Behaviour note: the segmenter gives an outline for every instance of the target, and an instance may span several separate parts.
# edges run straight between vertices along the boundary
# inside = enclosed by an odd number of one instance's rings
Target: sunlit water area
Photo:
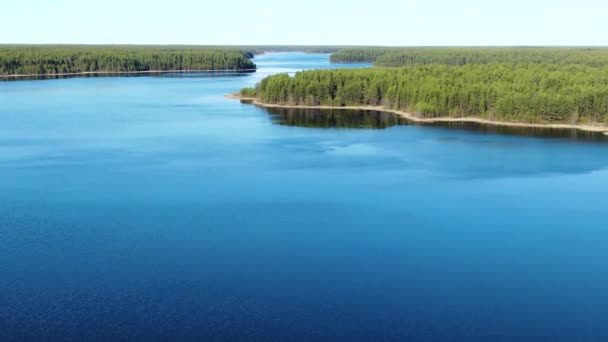
[[[520,130],[466,124],[416,125],[384,112],[266,109],[223,97],[272,74],[317,68],[370,67],[366,64],[330,64],[326,54],[281,53],[257,56],[257,73],[140,75],[136,77],[82,77],[0,83],[0,341],[216,340],[221,341],[323,340],[452,341],[607,341],[608,291],[606,202],[608,197],[608,136],[570,131]]]

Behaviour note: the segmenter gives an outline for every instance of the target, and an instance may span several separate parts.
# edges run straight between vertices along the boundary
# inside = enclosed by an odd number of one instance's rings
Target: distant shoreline
[[[423,118],[419,117],[414,114],[402,111],[387,108],[380,106],[315,106],[295,105],[269,104],[261,102],[256,98],[244,97],[237,93],[224,95],[227,98],[248,101],[257,106],[269,108],[290,108],[313,109],[341,109],[352,110],[379,111],[392,113],[409,120],[413,122],[422,123],[453,122],[476,123],[488,125],[528,128],[574,129],[585,131],[602,133],[608,136],[608,126],[600,124],[595,125],[573,124],[534,124],[518,122],[501,121],[470,117],[456,118],[449,117]]]
[[[62,76],[94,75],[96,74],[105,75],[138,74],[144,74],[148,73],[152,74],[169,73],[183,73],[202,72],[206,73],[217,72],[253,72],[258,69],[223,69],[221,70],[160,70],[138,71],[91,71],[87,72],[67,73],[38,74],[22,74],[4,75],[0,75],[0,78],[12,78],[35,77]]]

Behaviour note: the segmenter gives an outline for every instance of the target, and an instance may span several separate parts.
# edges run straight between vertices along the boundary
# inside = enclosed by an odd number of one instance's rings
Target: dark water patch
[[[463,130],[473,134],[492,135],[504,135],[539,138],[547,138],[576,141],[608,142],[608,136],[602,132],[593,132],[576,129],[558,128],[522,127],[493,125],[471,122],[441,122],[423,123],[410,120],[389,112],[345,109],[284,108],[268,107],[267,111],[271,116],[272,122],[280,125],[315,128],[340,128],[363,129],[382,129],[400,125],[429,126],[454,130]],[[441,137],[445,140],[458,138]],[[483,140],[475,139],[476,144]],[[494,142],[488,139],[489,144]]]
[[[365,111],[334,109],[275,108],[266,108],[271,115],[271,120],[276,124],[291,126],[318,128],[347,128],[382,129],[397,125],[403,125],[407,124],[407,120],[391,113],[379,111]]]
[[[565,139],[575,141],[589,141],[608,142],[608,136],[601,132],[595,132],[576,129],[544,127],[546,128],[536,127],[522,127],[495,125],[490,125],[481,123],[469,122],[435,122],[437,123],[425,124],[431,126],[465,130],[473,133],[486,134],[494,134],[542,138]]]

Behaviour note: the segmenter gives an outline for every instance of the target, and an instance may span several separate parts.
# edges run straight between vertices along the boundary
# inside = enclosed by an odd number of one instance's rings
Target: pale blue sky
[[[0,8],[0,43],[179,44],[293,44],[399,45],[608,45],[608,28],[605,17],[608,13],[608,3],[604,0],[515,0],[495,2],[488,0],[349,0],[310,0],[304,1],[268,0],[255,1],[233,0],[175,0],[167,1],[117,0],[91,1],[74,0],[34,1],[6,0]]]

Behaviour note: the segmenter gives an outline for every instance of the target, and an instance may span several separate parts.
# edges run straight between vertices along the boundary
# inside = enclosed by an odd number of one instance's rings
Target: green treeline
[[[250,60],[255,52],[238,48],[226,48],[183,46],[52,46],[45,45],[35,46],[14,46],[0,46],[0,75],[51,74],[93,72],[127,72],[161,70],[165,71],[180,70],[235,70],[256,69],[255,64]]]
[[[334,53],[330,56],[330,61],[333,63],[345,63],[368,62],[375,62],[377,58],[388,53],[401,50],[400,48],[371,47],[367,48],[357,48],[343,49],[338,51]]]
[[[418,48],[361,48],[340,50],[331,56],[331,62],[374,62],[375,66],[386,67],[395,67],[424,64],[442,64],[455,65],[478,64],[508,63],[521,64],[560,64],[564,65],[575,64],[599,67],[608,65],[608,48],[526,47],[519,48],[501,47],[476,47],[466,48],[444,47],[420,47]]]
[[[254,56],[268,52],[290,52],[299,51],[309,53],[332,53],[352,47],[344,46],[281,46],[277,45],[261,46],[188,46],[184,45],[166,46],[122,45],[0,45],[0,75],[40,75],[89,72],[127,72],[150,71],[199,70],[252,70],[257,67],[251,60]]]
[[[291,77],[286,74],[271,76],[263,80],[253,89],[242,90],[242,94],[256,97],[264,103],[317,106],[322,105],[336,106],[381,105],[387,108],[410,112],[425,117],[479,117],[495,120],[516,121],[532,123],[583,123],[608,122],[608,66],[596,67],[581,65],[570,65],[525,63],[519,64],[499,63],[491,64],[443,65],[439,64],[407,66],[399,68],[380,68],[304,71]]]
[[[321,45],[317,46],[313,45],[254,45],[250,46],[234,46],[236,47],[250,51],[254,51],[256,55],[261,54],[265,52],[293,52],[316,53],[334,53],[340,51],[344,49],[349,49],[354,47],[348,46],[333,46]]]

